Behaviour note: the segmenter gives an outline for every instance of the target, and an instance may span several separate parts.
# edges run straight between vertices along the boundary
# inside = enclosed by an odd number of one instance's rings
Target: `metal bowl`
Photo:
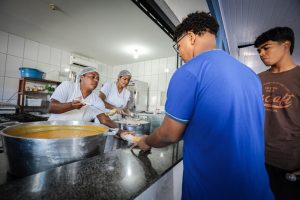
[[[120,129],[125,130],[132,131],[136,133],[134,134],[141,135],[148,135],[150,132],[151,123],[150,122],[147,118],[143,118],[133,117],[135,118],[129,117],[131,118],[127,118],[114,121],[118,124],[118,125]]]
[[[59,138],[49,139],[27,138],[25,134],[24,137],[16,136],[12,134],[16,131],[29,126],[37,126],[41,125],[54,126],[62,125],[68,127],[72,126],[75,127],[79,125],[83,126],[86,125],[92,125],[96,127],[101,127],[108,131],[109,129],[105,126],[88,122],[70,121],[47,121],[45,122],[41,122],[23,123],[3,129],[0,133],[2,136],[4,149],[8,162],[10,173],[16,176],[21,177],[29,175],[68,163],[76,161],[102,153],[104,149],[106,139],[105,132],[94,135],[79,137]]]

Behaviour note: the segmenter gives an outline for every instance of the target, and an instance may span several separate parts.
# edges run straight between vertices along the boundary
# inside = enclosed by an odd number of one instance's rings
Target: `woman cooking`
[[[105,107],[103,101],[92,91],[97,87],[99,80],[99,75],[96,68],[90,67],[85,67],[78,73],[77,79],[75,83],[71,81],[65,81],[60,84],[56,89],[52,95],[50,99],[49,112],[50,114],[49,121],[54,120],[65,120],[84,121],[88,122],[97,119],[103,124],[113,128],[119,127],[105,115]]]
[[[112,116],[111,115],[111,119],[116,119],[121,118],[121,114],[129,115],[129,111],[127,107],[128,102],[130,97],[130,93],[126,88],[131,78],[131,73],[127,70],[123,70],[119,72],[118,78],[116,82],[109,82],[105,83],[101,89],[100,93],[100,97],[103,101],[108,112],[111,112],[111,114],[118,113]]]

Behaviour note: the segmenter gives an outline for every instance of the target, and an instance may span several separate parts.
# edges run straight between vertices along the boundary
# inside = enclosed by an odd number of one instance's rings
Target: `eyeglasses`
[[[187,33],[186,33],[182,35],[179,39],[173,46],[174,49],[179,55],[179,51],[180,45],[177,44],[187,35],[189,34]]]

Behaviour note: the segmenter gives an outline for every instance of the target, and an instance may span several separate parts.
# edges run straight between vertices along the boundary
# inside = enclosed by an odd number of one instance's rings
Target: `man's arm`
[[[64,113],[68,111],[76,109],[80,109],[80,108],[85,105],[83,104],[78,100],[74,100],[71,102],[66,103],[62,103],[54,99],[51,99],[48,111],[50,113],[59,114]]]
[[[137,144],[137,146],[143,150],[147,150],[151,147],[155,147],[157,148],[164,147],[170,144],[177,142],[181,139],[186,126],[186,125],[176,121],[172,119],[167,116],[166,115],[161,126],[154,131],[153,133],[146,137],[143,137]]]

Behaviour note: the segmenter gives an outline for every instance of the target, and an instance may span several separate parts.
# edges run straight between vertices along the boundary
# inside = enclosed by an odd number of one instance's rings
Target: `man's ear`
[[[195,43],[196,37],[195,33],[194,33],[190,31],[188,33],[189,40],[190,40],[192,45],[196,44]]]
[[[286,47],[288,51],[290,51],[291,43],[290,41],[285,41],[284,43],[285,49]]]

